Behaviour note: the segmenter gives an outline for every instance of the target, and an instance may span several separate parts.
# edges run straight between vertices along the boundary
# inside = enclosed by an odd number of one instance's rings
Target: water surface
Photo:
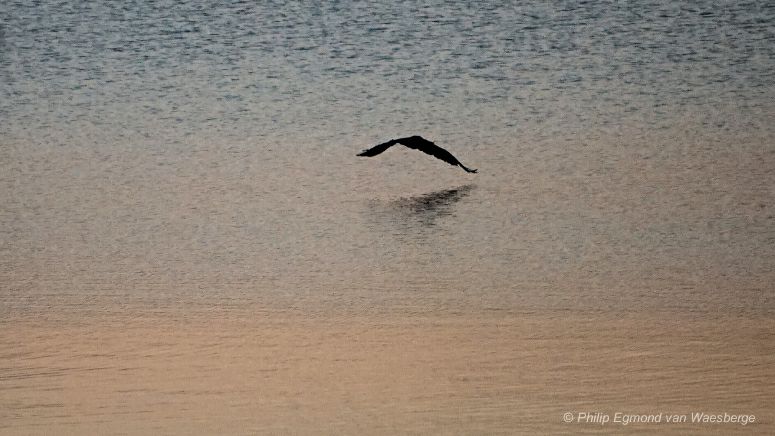
[[[514,432],[547,429],[576,433],[593,427],[562,427],[560,411],[623,404],[636,411],[668,404],[756,414],[772,424],[772,334],[759,329],[773,320],[775,264],[775,7],[763,2],[516,3],[431,1],[390,5],[338,1],[317,7],[241,2],[207,5],[196,2],[10,2],[0,5],[0,370],[0,433],[59,431],[189,432],[180,424],[201,415],[199,432],[219,432],[228,420],[247,423],[242,432],[291,430],[305,412],[318,413],[300,432],[316,432],[312,421],[330,424],[331,432]],[[446,148],[480,174],[471,175],[416,151],[396,147],[375,158],[356,158],[357,152],[388,139],[418,133]],[[586,389],[610,373],[670,382],[631,401],[621,395],[626,380]],[[330,394],[352,367],[358,369],[345,384],[371,397],[331,394],[329,410],[312,397],[296,402],[309,381]],[[238,386],[247,371],[283,371],[263,398],[258,380]],[[413,369],[419,378],[394,391],[378,381]],[[553,331],[540,358],[528,353],[536,330]],[[127,403],[126,385],[145,377],[154,381]],[[275,332],[277,352],[266,352],[259,331]],[[421,348],[404,348],[405,342],[444,344],[423,357]],[[672,431],[734,431],[738,428],[689,426]],[[202,400],[223,404],[223,413],[207,416]],[[675,360],[661,351],[666,345],[689,348]],[[417,382],[426,371],[448,375],[421,386]],[[538,372],[538,381],[518,377],[521,364]],[[388,350],[408,353],[383,369]],[[558,352],[570,363],[542,370]],[[83,403],[90,379],[101,396]],[[165,332],[184,341],[160,341],[164,355],[153,353]],[[295,335],[320,335],[308,349]],[[700,343],[737,352],[708,354]],[[315,358],[331,363],[325,373],[314,371]],[[191,377],[164,382],[165,374],[177,371]],[[626,360],[602,368],[599,356]],[[597,338],[594,326],[620,330]],[[561,388],[566,377],[582,377],[580,383]],[[273,424],[256,417],[282,412]],[[470,345],[455,356],[456,338]],[[450,394],[457,400],[425,408]],[[542,388],[537,407],[525,408]],[[365,343],[363,356],[348,344]],[[178,393],[155,403],[166,389]],[[620,356],[656,356],[642,361]]]

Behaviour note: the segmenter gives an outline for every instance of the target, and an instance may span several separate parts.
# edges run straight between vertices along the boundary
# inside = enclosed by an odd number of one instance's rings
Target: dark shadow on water
[[[412,235],[419,236],[426,231],[434,228],[439,220],[446,216],[454,216],[455,204],[470,194],[475,187],[472,183],[454,188],[436,191],[425,194],[388,201],[380,201],[376,200],[371,203],[371,212],[383,225],[387,225],[400,235]]]
[[[432,192],[427,194],[399,199],[392,202],[392,205],[396,210],[419,219],[429,225],[433,225],[433,221],[442,216],[449,215],[452,211],[452,206],[470,193],[475,185],[465,185],[456,188]]]

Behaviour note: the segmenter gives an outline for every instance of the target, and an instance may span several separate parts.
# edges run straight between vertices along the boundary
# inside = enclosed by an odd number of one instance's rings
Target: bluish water
[[[775,8],[766,2],[558,2],[553,4],[481,2],[429,2],[380,5],[354,2],[332,2],[316,7],[267,2],[200,3],[191,2],[10,2],[2,6],[1,60],[3,136],[33,142],[117,141],[123,139],[163,138],[164,142],[184,142],[192,135],[228,143],[233,140],[333,147],[418,131],[455,142],[523,142],[537,135],[555,139],[598,131],[617,131],[625,126],[648,131],[673,127],[686,116],[704,130],[769,129],[775,77],[773,72]]]

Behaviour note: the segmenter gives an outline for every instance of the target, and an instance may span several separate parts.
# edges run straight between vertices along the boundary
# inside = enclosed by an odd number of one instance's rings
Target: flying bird
[[[459,166],[469,173],[476,173],[477,169],[470,169],[465,166],[456,158],[450,153],[432,142],[425,139],[420,136],[415,135],[410,137],[395,139],[382,143],[364,151],[356,156],[369,157],[376,156],[396,144],[401,144],[409,148],[418,150],[442,160],[454,166]]]

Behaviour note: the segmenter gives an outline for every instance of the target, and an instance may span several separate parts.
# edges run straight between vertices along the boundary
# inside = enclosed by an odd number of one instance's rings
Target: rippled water
[[[8,2],[0,4],[0,314],[3,329],[1,381],[26,373],[34,383],[1,392],[0,405],[16,404],[11,415],[22,429],[44,402],[11,403],[12,392],[34,393],[38,379],[24,371],[26,360],[42,357],[27,323],[44,319],[53,331],[80,320],[97,330],[148,316],[202,323],[198,333],[207,335],[207,320],[297,316],[322,322],[340,317],[395,317],[401,325],[416,316],[489,318],[535,316],[552,324],[557,317],[616,317],[635,314],[657,324],[672,318],[772,319],[775,304],[775,7],[767,2],[589,2],[521,3],[428,1],[417,3],[375,4],[344,1],[312,6],[265,2]],[[357,158],[358,151],[388,139],[413,134],[434,140],[480,174],[471,175],[416,151],[396,147],[375,158]],[[774,339],[748,326],[721,341],[754,353],[727,368],[760,368],[746,379],[754,386],[772,384],[773,374],[761,365]],[[503,415],[481,416],[471,432],[501,429]],[[751,388],[741,402],[764,414],[765,392]],[[481,343],[510,349],[484,320]],[[145,370],[157,376],[174,364],[150,357]],[[481,395],[504,407],[513,392],[500,392]],[[709,378],[711,369],[693,366],[694,353],[680,364]],[[452,407],[467,410],[477,396],[469,391]],[[533,412],[537,424],[558,419],[539,408]],[[673,363],[662,359],[641,374],[657,373]],[[504,366],[483,368],[502,383]],[[667,343],[690,341],[691,334],[676,333]],[[734,393],[736,388],[716,383],[713,392]],[[329,340],[350,342],[335,327]],[[64,414],[85,419],[90,407]],[[303,359],[305,354],[286,342],[287,352]],[[401,361],[391,368],[398,374],[411,363]],[[113,413],[139,414],[138,408],[117,409]],[[695,380],[680,372],[677,385]],[[641,331],[642,319],[623,331]],[[154,421],[169,431],[163,413]],[[448,392],[432,384],[428,395]],[[378,348],[380,338],[360,338]],[[265,404],[249,413],[277,409]],[[132,353],[154,345],[140,342]]]

